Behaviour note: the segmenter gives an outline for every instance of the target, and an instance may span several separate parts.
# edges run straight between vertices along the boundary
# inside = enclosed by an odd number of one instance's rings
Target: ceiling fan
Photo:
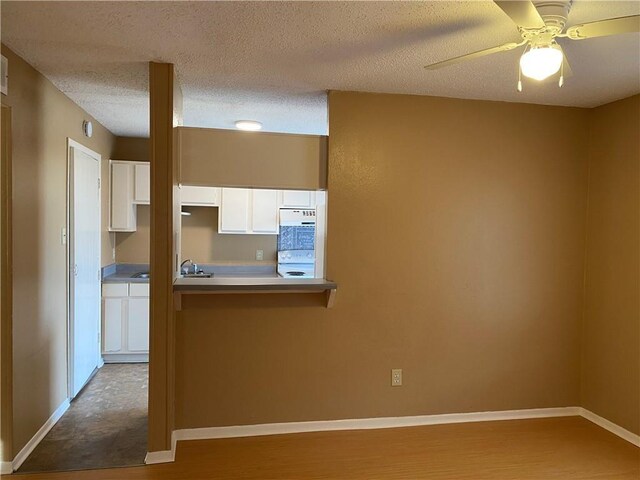
[[[571,75],[571,69],[561,46],[556,42],[556,38],[568,38],[572,40],[579,40],[640,31],[640,15],[609,19],[576,25],[568,28],[563,32],[573,0],[542,0],[536,1],[522,0],[493,1],[514,21],[522,38],[520,42],[512,42],[431,64],[423,67],[431,71],[476,58],[517,48],[526,45],[519,62],[519,77],[516,90],[522,91],[521,75],[537,80],[543,80],[560,71],[559,82],[560,88],[564,83],[564,78]]]

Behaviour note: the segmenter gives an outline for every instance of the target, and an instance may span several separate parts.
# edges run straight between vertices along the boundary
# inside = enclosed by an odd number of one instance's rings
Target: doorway
[[[101,156],[69,138],[68,155],[69,172],[68,187],[68,230],[69,328],[68,356],[69,396],[72,400],[87,383],[101,365],[100,344],[101,279],[100,244],[101,227],[100,176],[100,168]]]

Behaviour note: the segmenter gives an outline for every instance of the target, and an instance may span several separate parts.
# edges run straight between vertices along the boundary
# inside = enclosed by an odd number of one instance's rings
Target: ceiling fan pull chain
[[[517,90],[518,92],[522,92],[523,88],[522,86],[521,75],[521,68],[519,64],[518,66],[518,75]]]

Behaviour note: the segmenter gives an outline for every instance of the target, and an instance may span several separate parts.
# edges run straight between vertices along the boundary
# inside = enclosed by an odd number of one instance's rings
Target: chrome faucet
[[[184,267],[185,263],[190,263],[191,265],[192,273],[195,274],[198,272],[198,266],[191,259],[187,259],[182,262],[180,266],[180,270],[182,274],[189,274],[189,267]]]

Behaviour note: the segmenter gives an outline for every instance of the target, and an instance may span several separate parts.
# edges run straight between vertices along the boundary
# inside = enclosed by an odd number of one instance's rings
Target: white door
[[[69,342],[70,350],[69,354],[70,396],[74,397],[86,383],[99,365],[100,359],[100,347],[99,343],[101,299],[100,294],[100,190],[99,186],[100,170],[100,155],[91,156],[85,148],[69,145],[69,205],[69,259],[70,297]]]

